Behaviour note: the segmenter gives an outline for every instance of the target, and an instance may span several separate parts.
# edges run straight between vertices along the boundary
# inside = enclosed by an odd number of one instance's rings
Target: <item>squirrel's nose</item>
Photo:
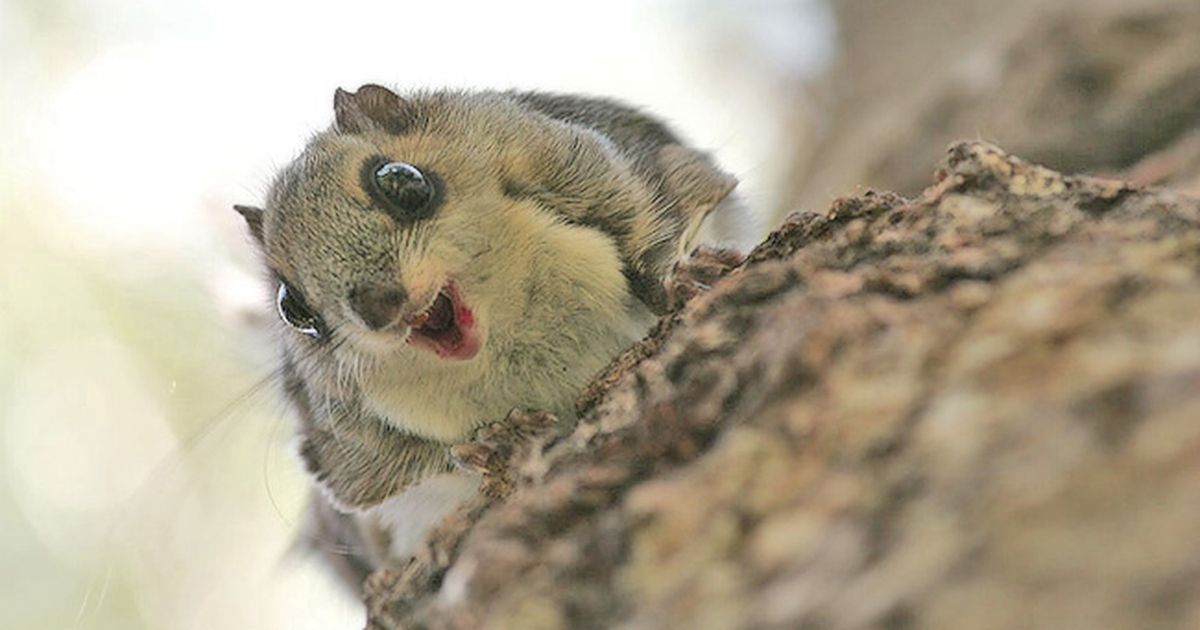
[[[408,296],[406,291],[401,286],[368,284],[358,286],[352,289],[349,294],[349,302],[351,307],[363,322],[367,326],[373,330],[378,330],[386,327],[396,321],[399,316]]]

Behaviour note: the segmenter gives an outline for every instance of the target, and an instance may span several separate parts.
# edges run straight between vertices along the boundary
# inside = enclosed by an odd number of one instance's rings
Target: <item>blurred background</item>
[[[0,628],[356,628],[363,620],[362,610],[312,563],[287,553],[305,497],[304,483],[289,450],[290,424],[271,377],[273,353],[258,325],[268,310],[252,250],[232,203],[260,203],[272,172],[298,152],[309,135],[329,124],[333,89],[374,81],[404,87],[516,87],[608,94],[657,111],[742,179],[741,190],[759,221],[745,230],[753,241],[790,210],[824,211],[834,197],[874,186],[918,195],[952,139],[983,138],[1060,169],[1115,175],[1200,193],[1200,9],[1193,0],[1017,0],[610,1],[594,7],[558,2],[371,2],[348,0],[320,10],[296,2],[226,0],[0,0],[0,457]]]
[[[330,124],[333,88],[377,82],[406,87],[518,87],[614,95],[661,113],[743,178],[746,197],[773,205],[769,151],[781,135],[783,96],[798,85],[778,78],[815,76],[831,55],[831,15],[820,2],[766,3],[749,12],[734,2],[608,2],[594,8],[562,2],[342,2],[316,10],[317,3],[227,0],[2,0],[0,7],[0,79],[3,83],[0,183],[0,627],[7,629],[78,628],[358,628],[364,619],[359,605],[310,563],[287,555],[305,497],[304,482],[289,449],[290,424],[273,382],[255,385],[271,373],[273,352],[251,314],[269,312],[251,245],[231,203],[260,203],[273,171],[296,155],[311,134]]]

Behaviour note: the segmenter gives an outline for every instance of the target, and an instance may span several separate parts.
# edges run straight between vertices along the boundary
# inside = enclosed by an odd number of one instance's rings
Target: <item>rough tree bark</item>
[[[864,183],[910,196],[872,192],[837,200],[827,212],[793,215],[744,261],[708,256],[696,279],[713,286],[679,308],[581,395],[582,422],[568,437],[550,436],[539,413],[514,414],[455,452],[464,464],[485,471],[487,496],[447,520],[405,571],[375,573],[365,586],[370,628],[1097,628],[1200,628],[1200,200],[1200,11],[1191,0],[1102,0],[924,3],[840,0],[847,49],[836,80],[836,111],[820,143],[798,147],[789,207],[824,208],[830,196]],[[1018,155],[1072,172],[1121,173],[1122,180],[1060,175],[982,144],[958,144],[924,193],[939,148],[959,136],[998,139]]]
[[[380,572],[367,582],[371,628],[1179,628],[1200,626],[1200,200],[1164,190],[1141,189],[1113,180],[1063,176],[981,144],[957,144],[931,187],[915,199],[872,193],[838,200],[826,214],[795,214],[741,264],[669,319],[583,398],[587,413],[571,436],[528,438],[510,453],[499,425],[466,459],[493,473],[505,501],[480,503],[449,520],[419,559],[401,573]]]

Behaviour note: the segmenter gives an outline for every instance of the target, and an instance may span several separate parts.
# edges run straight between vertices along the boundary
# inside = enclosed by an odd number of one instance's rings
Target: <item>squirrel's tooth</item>
[[[427,310],[420,313],[408,321],[410,327],[414,328],[418,328],[424,325],[430,318],[430,312]]]

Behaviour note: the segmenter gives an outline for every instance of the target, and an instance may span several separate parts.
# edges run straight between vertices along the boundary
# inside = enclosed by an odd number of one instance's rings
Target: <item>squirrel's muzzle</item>
[[[351,290],[349,294],[349,304],[356,314],[367,327],[373,330],[379,330],[387,327],[398,320],[409,295],[403,288],[397,285],[388,286],[384,285],[360,285]]]

